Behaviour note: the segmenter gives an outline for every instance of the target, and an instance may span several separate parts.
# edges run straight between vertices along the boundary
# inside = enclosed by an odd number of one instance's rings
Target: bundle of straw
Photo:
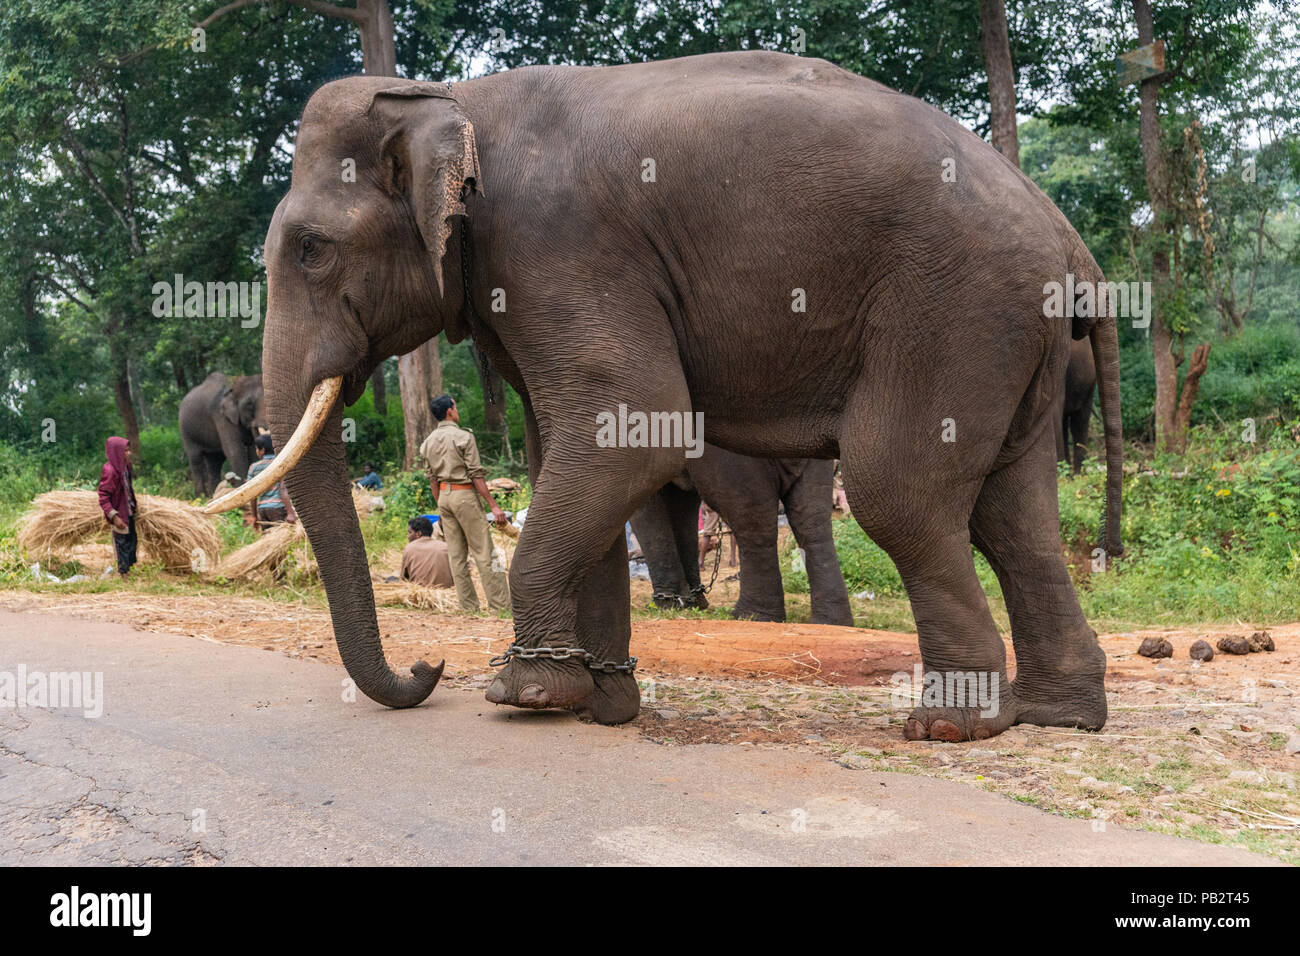
[[[141,547],[168,570],[189,571],[195,566],[203,567],[219,553],[220,543],[212,520],[197,508],[184,502],[159,496],[137,495],[136,529]],[[19,543],[28,553],[44,557],[67,552],[88,540],[111,530],[99,505],[97,493],[92,491],[51,491],[38,496],[33,502],[33,508],[20,522]]]
[[[455,611],[459,608],[455,590],[431,588],[408,581],[389,582],[377,581],[372,583],[376,605],[400,605],[408,607],[447,612]]]
[[[256,541],[224,557],[212,571],[211,576],[229,580],[254,578],[266,573],[275,574],[278,570],[294,545],[307,535],[299,522],[280,524],[264,534]]]
[[[374,512],[384,510],[384,501],[383,497],[353,484],[351,491],[354,507],[357,512],[358,518],[365,518]]]

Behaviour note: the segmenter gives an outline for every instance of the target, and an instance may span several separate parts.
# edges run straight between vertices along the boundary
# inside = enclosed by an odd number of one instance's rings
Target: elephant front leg
[[[528,708],[571,708],[585,718],[608,724],[624,722],[636,715],[640,701],[629,653],[631,630],[627,550],[622,531],[625,520],[653,490],[653,479],[634,479],[631,470],[616,468],[623,480],[612,480],[600,473],[560,476],[542,472],[509,577],[516,624],[514,652],[486,692],[488,701]]]
[[[567,631],[552,632],[540,643],[527,646],[517,634],[515,645],[522,653],[508,661],[494,680],[486,695],[490,702],[529,708],[571,708],[582,718],[605,724],[623,723],[635,717],[639,708],[639,690],[629,655],[630,633],[630,603],[626,543],[621,534],[587,574],[573,601],[574,614],[571,637]],[[546,656],[526,657],[535,647],[574,648],[578,652],[562,659]],[[528,598],[527,590],[521,593],[512,572],[512,595],[516,601]]]
[[[549,444],[509,577],[515,618],[515,650],[487,691],[488,701],[529,708],[573,708],[581,717],[609,724],[627,721],[638,713],[639,695],[629,655],[631,631],[627,550],[622,528],[629,517],[681,467],[681,450],[572,447],[584,434],[590,442],[594,424],[577,422],[551,431],[567,437],[565,445]]]

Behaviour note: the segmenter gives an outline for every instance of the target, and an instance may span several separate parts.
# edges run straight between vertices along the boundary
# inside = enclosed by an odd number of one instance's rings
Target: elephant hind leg
[[[986,478],[970,522],[971,537],[996,571],[1008,607],[1018,671],[1014,684],[1018,722],[1098,730],[1106,722],[1107,706],[1104,683],[1106,658],[1083,615],[1061,552],[1054,463],[1050,448],[1042,442],[1024,456]]]
[[[199,455],[199,459],[196,471],[196,483],[201,486],[201,491],[204,496],[211,496],[220,482],[222,474],[221,466],[224,459],[221,453],[204,452]]]
[[[1015,722],[1016,702],[1006,674],[1005,651],[976,574],[967,526],[983,473],[1000,450],[996,443],[970,438],[951,443],[941,440],[944,409],[934,409],[922,425],[923,408],[903,420],[889,400],[861,398],[849,412],[840,444],[845,485],[853,515],[869,536],[890,555],[902,578],[913,610],[924,667],[924,680],[912,693],[920,706],[912,710],[904,730],[907,739],[958,740],[984,739],[1002,732]],[[940,391],[915,387],[909,391],[941,397]],[[953,407],[974,410],[981,406],[974,400]],[[882,381],[876,383],[888,397],[890,384]]]
[[[778,535],[775,503],[768,507],[756,507],[743,524],[731,526],[740,550],[740,595],[732,612],[733,618],[769,622],[784,622],[786,618],[783,583],[778,554]]]
[[[1070,436],[1070,446],[1072,462],[1072,470],[1075,475],[1080,473],[1087,454],[1087,446],[1090,421],[1093,402],[1090,394],[1088,401],[1079,409],[1071,413],[1068,417],[1068,432]]]
[[[831,519],[834,463],[830,461],[808,461],[799,479],[783,498],[787,518],[798,545],[804,550],[811,602],[810,623],[853,626],[852,611],[834,545]]]
[[[208,493],[205,480],[206,466],[203,453],[199,450],[187,447],[185,452],[189,470],[189,475],[197,494],[205,497]]]

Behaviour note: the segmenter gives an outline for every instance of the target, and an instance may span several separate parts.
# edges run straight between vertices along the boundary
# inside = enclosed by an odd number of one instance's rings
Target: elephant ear
[[[440,295],[444,294],[442,260],[452,228],[451,217],[467,215],[464,200],[470,191],[482,194],[474,129],[449,88],[443,84],[412,82],[376,91],[366,112],[379,118],[388,127],[381,142],[381,179],[391,195],[405,197],[410,204],[424,245],[432,257]]]
[[[225,419],[233,425],[237,426],[241,425],[239,409],[233,391],[228,387],[223,391],[219,406],[220,412]]]

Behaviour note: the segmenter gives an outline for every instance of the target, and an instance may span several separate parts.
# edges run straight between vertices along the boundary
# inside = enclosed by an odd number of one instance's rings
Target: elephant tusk
[[[206,514],[217,514],[236,509],[253,500],[271,488],[291,470],[312,445],[322,430],[330,411],[342,388],[342,376],[337,376],[323,380],[314,388],[302,418],[288,442],[268,467],[253,479],[210,503],[202,510]]]

